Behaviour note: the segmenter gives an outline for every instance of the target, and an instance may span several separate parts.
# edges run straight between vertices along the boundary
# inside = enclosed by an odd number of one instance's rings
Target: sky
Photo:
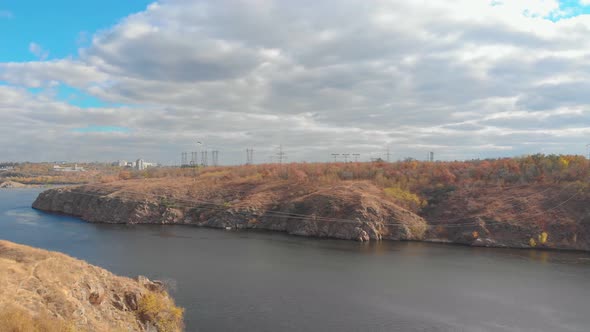
[[[332,0],[316,1],[250,0],[72,1],[0,0],[0,161],[106,161],[143,159],[166,164],[179,164],[182,151],[218,150],[221,164],[245,163],[247,149],[254,149],[255,162],[268,162],[281,144],[289,161],[332,161],[332,154],[359,153],[361,161],[384,156],[388,147],[393,160],[408,158],[425,159],[430,150],[438,161],[517,156],[536,153],[584,154],[590,138],[590,0],[458,0],[438,1]]]

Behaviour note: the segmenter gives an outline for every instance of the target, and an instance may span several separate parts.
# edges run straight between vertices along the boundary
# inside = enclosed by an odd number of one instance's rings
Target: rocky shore
[[[112,193],[107,186],[84,186],[52,189],[41,193],[33,204],[36,209],[79,217],[88,222],[101,223],[116,223],[187,224],[214,228],[259,229],[285,232],[295,235],[365,241],[372,239],[413,240],[421,240],[426,230],[426,223],[424,219],[378,196],[378,190],[367,184],[359,184],[354,186],[337,187],[325,192],[320,191],[305,195],[290,195],[289,199],[273,201],[271,197],[259,197],[246,199],[253,205],[223,203],[219,204],[170,198],[166,199],[147,194],[143,195],[121,191]],[[269,193],[252,193],[253,196],[271,195]],[[347,218],[333,218],[334,212]],[[272,201],[273,207],[269,208],[267,202]]]
[[[35,185],[29,185],[18,182],[12,181],[4,181],[0,180],[0,188],[5,189],[21,188],[38,187]]]
[[[558,218],[559,214],[546,214],[522,222],[501,210],[514,208],[513,200],[499,203],[492,192],[482,195],[473,202],[466,200],[459,191],[430,204],[430,209],[421,213],[407,209],[384,196],[381,190],[370,183],[360,181],[305,190],[295,184],[279,183],[272,185],[241,185],[237,183],[207,188],[207,196],[188,196],[186,192],[198,192],[204,188],[185,188],[187,184],[172,184],[163,180],[155,179],[150,181],[124,181],[113,184],[91,185],[51,189],[41,193],[33,205],[35,209],[79,217],[86,221],[95,223],[162,224],[183,224],[226,229],[260,229],[285,232],[302,236],[363,241],[376,240],[409,240],[463,244],[470,246],[580,250],[590,251],[590,215],[584,210],[571,212],[577,219]],[[470,210],[482,211],[483,207],[489,206],[502,205],[474,217]],[[527,204],[546,203],[543,197],[528,199]],[[450,210],[454,213],[451,218],[445,215]]]

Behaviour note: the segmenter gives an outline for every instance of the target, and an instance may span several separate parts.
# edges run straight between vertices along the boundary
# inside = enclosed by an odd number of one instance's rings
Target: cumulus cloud
[[[0,106],[13,99],[11,120],[38,130],[28,131],[35,138],[41,129],[59,125],[60,129],[43,141],[49,144],[77,139],[89,146],[78,155],[75,149],[52,150],[46,146],[38,149],[61,156],[66,150],[71,158],[117,158],[135,154],[165,162],[178,159],[179,151],[190,150],[195,136],[221,151],[221,159],[228,163],[240,163],[244,149],[254,147],[263,160],[281,142],[294,160],[328,161],[331,152],[361,153],[365,159],[380,156],[388,144],[398,158],[408,157],[423,158],[431,149],[441,159],[458,159],[538,153],[583,153],[583,140],[590,132],[590,60],[590,15],[564,18],[558,1],[487,1],[459,0],[431,3],[350,0],[344,1],[213,1],[163,0],[92,36],[90,44],[74,59],[0,64],[0,79],[9,83]],[[64,83],[107,102],[126,105],[116,108],[80,109],[49,95],[31,95],[25,88],[49,89]],[[71,129],[89,126],[115,126],[133,129],[122,133],[86,133]],[[44,51],[37,45],[32,52],[43,58]]]

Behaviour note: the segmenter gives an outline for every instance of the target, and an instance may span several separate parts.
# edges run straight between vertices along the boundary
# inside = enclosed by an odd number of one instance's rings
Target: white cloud
[[[57,60],[38,62],[27,62],[19,63],[15,62],[5,63],[0,63],[0,80],[8,82],[14,85],[34,88],[54,85],[55,82],[61,82],[76,87],[85,88],[95,84],[108,82],[109,75],[108,75],[85,63],[68,59]]]
[[[553,22],[542,17],[560,15],[558,1],[503,1],[491,6],[489,1],[459,0],[426,3],[379,1],[261,1],[257,2],[164,0],[94,35],[90,46],[81,50],[79,58],[44,61],[0,64],[0,79],[11,84],[0,103],[0,116],[12,109],[11,119],[20,125],[5,127],[11,137],[37,137],[46,131],[53,133],[36,144],[38,150],[57,154],[53,159],[78,158],[119,158],[136,154],[166,162],[176,159],[180,151],[189,150],[196,135],[222,151],[222,160],[240,163],[245,147],[253,147],[263,156],[281,142],[291,154],[290,160],[328,160],[331,152],[359,152],[366,158],[381,152],[388,143],[399,157],[423,157],[428,149],[436,149],[436,156],[447,159],[510,155],[538,152],[544,146],[554,146],[552,152],[575,153],[584,151],[580,142],[590,131],[590,17],[580,16]],[[108,102],[130,105],[122,108],[96,108],[88,111],[54,100],[50,93],[40,96],[27,93],[24,87],[50,88],[56,84],[67,84]],[[70,129],[100,124],[134,129],[115,138],[105,134],[74,133]],[[61,138],[82,140],[88,149],[51,149]],[[31,51],[42,55],[44,51],[37,45]],[[106,154],[99,152],[112,144]]]
[[[29,51],[36,56],[41,60],[45,60],[48,56],[49,55],[49,51],[45,50],[38,44],[34,42],[31,42],[29,45]]]

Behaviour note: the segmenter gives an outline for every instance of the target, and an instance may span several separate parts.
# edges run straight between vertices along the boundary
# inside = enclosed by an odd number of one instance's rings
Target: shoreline
[[[285,231],[257,228],[233,228],[229,229],[225,228],[204,225],[171,223],[137,223],[115,222],[96,222],[88,221],[79,216],[56,211],[47,211],[32,207],[30,208],[50,215],[61,216],[77,219],[78,221],[91,224],[106,225],[128,226],[133,227],[159,227],[163,226],[172,227],[193,227],[219,231],[242,233],[257,233],[273,235],[278,234],[288,237],[304,238],[317,241],[328,240],[356,243],[360,245],[369,245],[381,242],[402,243],[420,243],[454,247],[491,249],[528,251],[535,252],[561,252],[586,254],[590,255],[590,251],[581,249],[569,248],[536,247],[516,246],[512,247],[503,245],[493,246],[472,245],[467,243],[454,242],[443,239],[428,239],[420,240],[402,239],[398,240],[386,239],[375,239],[371,241],[360,241],[331,237],[322,237],[302,235],[289,233]]]
[[[437,223],[376,196],[379,192],[368,183],[350,183],[341,187],[333,187],[293,197],[291,189],[286,197],[265,197],[268,203],[261,205],[259,200],[220,198],[223,204],[181,196],[165,196],[151,194],[157,190],[168,190],[166,183],[156,182],[143,192],[124,191],[128,184],[145,185],[147,182],[121,182],[110,185],[79,186],[49,189],[40,193],[32,206],[38,210],[78,218],[88,223],[135,224],[177,224],[220,229],[263,230],[313,238],[326,238],[361,241],[376,241],[385,240],[439,243],[478,247],[522,249],[539,249],[590,252],[586,226],[583,222],[576,230],[558,221],[544,229],[534,222],[524,223],[494,219],[493,215],[484,218],[466,216],[451,224]],[[281,184],[275,188],[262,187],[263,191],[253,193],[254,197],[273,194],[287,186]],[[236,187],[222,186],[220,190],[234,191]]]

